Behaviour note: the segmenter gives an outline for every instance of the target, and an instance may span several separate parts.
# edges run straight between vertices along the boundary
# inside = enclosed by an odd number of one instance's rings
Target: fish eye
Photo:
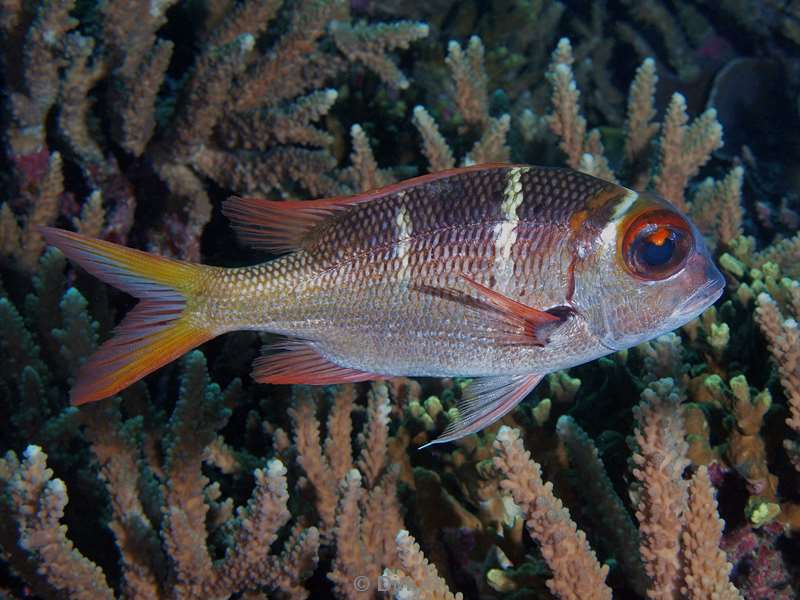
[[[622,249],[626,267],[635,275],[650,280],[659,280],[668,278],[680,270],[684,265],[693,247],[693,239],[691,231],[684,219],[675,213],[661,210],[646,213],[635,219],[628,228],[623,239]]]

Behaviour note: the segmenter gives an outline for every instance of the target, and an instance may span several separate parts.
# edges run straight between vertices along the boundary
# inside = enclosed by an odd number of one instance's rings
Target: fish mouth
[[[646,335],[639,335],[633,334],[619,338],[615,338],[608,336],[601,337],[600,344],[612,352],[628,348],[641,342],[675,330],[698,317],[710,306],[716,302],[722,295],[726,284],[724,277],[712,263],[706,269],[705,282],[697,288],[676,307],[668,318],[655,330]],[[606,322],[607,331],[611,331],[611,326]]]
[[[674,318],[682,320],[684,323],[692,320],[697,317],[722,296],[726,283],[723,275],[715,266],[711,265],[709,271],[706,283],[698,288],[676,308],[673,314]]]

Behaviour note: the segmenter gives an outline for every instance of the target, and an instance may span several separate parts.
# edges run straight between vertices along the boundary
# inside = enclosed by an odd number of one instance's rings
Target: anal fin
[[[435,444],[450,442],[481,430],[504,416],[529,394],[544,376],[537,374],[528,375],[494,376],[480,378],[471,382],[464,391],[464,395],[457,404],[459,415],[456,421],[451,422],[440,437],[424,445],[420,449]]]
[[[256,359],[253,364],[252,378],[259,383],[287,384],[329,385],[343,383],[350,383],[378,379],[382,379],[380,375],[337,365],[326,358],[309,342],[297,340],[290,340],[271,346],[267,349],[269,353]]]

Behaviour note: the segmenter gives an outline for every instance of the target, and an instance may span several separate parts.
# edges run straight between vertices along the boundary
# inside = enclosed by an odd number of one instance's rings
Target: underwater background
[[[800,589],[800,238],[800,0],[406,1],[0,0],[1,131],[0,173],[0,597],[15,598],[749,598],[797,598]],[[452,419],[466,380],[403,379],[323,388],[254,385],[248,371],[270,335],[232,333],[210,342],[110,399],[74,408],[67,399],[74,372],[134,303],[70,264],[36,232],[39,225],[54,225],[167,256],[224,266],[251,264],[270,258],[241,246],[219,210],[230,193],[304,199],[354,193],[427,172],[487,161],[567,166],[637,189],[653,189],[693,217],[729,283],[721,301],[673,334],[550,377],[500,423],[454,443],[417,450],[440,434]]]

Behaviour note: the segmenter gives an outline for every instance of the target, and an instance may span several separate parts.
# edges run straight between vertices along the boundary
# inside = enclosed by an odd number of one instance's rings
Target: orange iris
[[[627,228],[623,237],[621,249],[625,265],[632,274],[647,280],[660,280],[670,277],[682,268],[693,247],[693,237],[688,223],[677,213],[664,209],[658,209],[643,212],[635,217]]]

